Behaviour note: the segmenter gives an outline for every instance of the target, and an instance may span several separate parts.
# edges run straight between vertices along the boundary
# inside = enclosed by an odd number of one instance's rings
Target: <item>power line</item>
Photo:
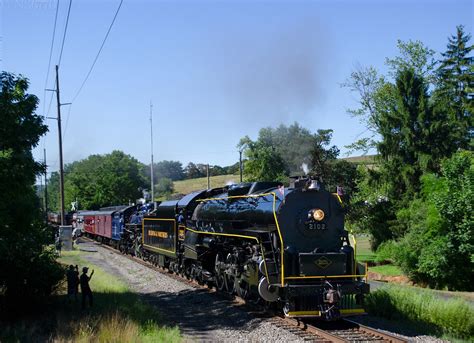
[[[108,37],[114,24],[122,5],[123,1],[124,0],[121,0],[112,20],[111,24],[110,24],[105,36],[100,47],[90,68],[87,74],[80,87],[73,98],[71,102],[74,103],[74,102],[77,98],[82,90],[87,81],[90,76],[97,61],[103,48]],[[69,109],[67,114],[65,127],[64,131],[64,135],[66,135],[69,120],[72,106],[72,104]]]
[[[121,0],[113,18],[113,19],[108,29],[103,41],[89,70],[85,78],[76,94],[73,98],[72,102],[74,102],[77,97],[82,90],[90,75],[96,63],[103,48],[112,28],[120,10],[123,2],[123,0]]]
[[[68,25],[70,13],[72,2],[72,0],[69,0],[68,12],[67,15],[65,27],[64,31],[63,36],[61,47],[60,56],[59,55],[58,67],[61,63],[61,61],[64,47],[65,41]]]
[[[45,86],[44,87],[43,108],[43,116],[45,113],[45,108],[46,94],[46,90],[49,79],[49,75],[51,62],[55,37],[57,22],[59,6],[59,0],[57,0],[57,3],[55,17],[53,30],[51,43],[50,50],[48,65],[46,76]]]

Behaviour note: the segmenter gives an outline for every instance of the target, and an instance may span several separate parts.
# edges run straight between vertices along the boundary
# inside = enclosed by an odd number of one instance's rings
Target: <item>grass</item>
[[[207,177],[202,177],[204,178],[199,178],[186,180],[176,181],[174,183],[174,193],[186,194],[198,190],[207,189]],[[213,188],[225,186],[227,184],[232,183],[236,183],[240,182],[240,175],[220,175],[210,177],[210,187]]]
[[[363,164],[374,164],[376,163],[375,158],[376,160],[377,155],[366,155],[364,156],[345,157],[340,159],[345,160],[352,163]]]
[[[376,253],[371,250],[369,237],[368,235],[357,235],[356,238],[356,257],[359,262],[373,262],[375,259],[375,254]]]
[[[366,300],[366,307],[370,314],[396,320],[406,320],[417,323],[421,327],[425,328],[429,333],[454,339],[458,339],[470,341],[474,338],[474,308],[464,300],[459,298],[443,299],[436,295],[431,290],[417,289],[411,287],[407,287],[391,285],[387,285],[371,293]]]
[[[370,271],[376,273],[386,276],[398,276],[403,275],[403,273],[399,267],[391,264],[388,264],[384,265],[374,266],[370,267]]]
[[[80,298],[76,301],[69,302],[63,289],[52,300],[43,313],[38,313],[31,317],[12,323],[0,325],[0,342],[44,341],[65,342],[180,342],[181,337],[178,329],[160,325],[160,317],[154,308],[143,302],[137,294],[130,291],[126,285],[114,276],[93,265],[82,258],[82,251],[63,252],[60,263],[87,266],[95,271],[90,283],[94,296],[94,307],[82,311]]]

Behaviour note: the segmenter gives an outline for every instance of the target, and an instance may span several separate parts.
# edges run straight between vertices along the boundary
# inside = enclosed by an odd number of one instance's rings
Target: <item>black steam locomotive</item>
[[[142,220],[141,234],[134,235],[136,242],[132,243],[122,241],[122,245],[134,246],[133,251],[155,264],[223,291],[236,294],[245,299],[260,301],[279,308],[288,316],[299,317],[319,317],[329,321],[344,316],[364,313],[363,298],[369,291],[369,286],[363,279],[366,272],[364,267],[355,261],[354,249],[350,245],[348,234],[344,229],[344,212],[340,197],[325,190],[319,181],[308,178],[293,179],[288,189],[275,182],[241,183],[227,187],[194,192],[174,201],[166,201],[159,204],[151,215],[146,215]],[[123,240],[130,236],[124,235]]]

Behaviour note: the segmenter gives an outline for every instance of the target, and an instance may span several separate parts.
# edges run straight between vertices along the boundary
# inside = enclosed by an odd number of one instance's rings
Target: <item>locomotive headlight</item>
[[[317,221],[322,221],[324,219],[325,215],[324,211],[320,209],[314,209],[312,215],[313,219]]]

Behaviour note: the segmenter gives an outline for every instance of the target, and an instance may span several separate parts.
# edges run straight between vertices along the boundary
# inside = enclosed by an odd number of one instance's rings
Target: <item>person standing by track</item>
[[[89,285],[89,282],[92,277],[94,273],[93,269],[89,277],[87,274],[88,270],[88,267],[83,267],[83,273],[80,277],[80,282],[82,297],[82,308],[85,309],[86,305],[86,298],[88,298],[90,308],[93,304],[93,297],[91,289]]]

